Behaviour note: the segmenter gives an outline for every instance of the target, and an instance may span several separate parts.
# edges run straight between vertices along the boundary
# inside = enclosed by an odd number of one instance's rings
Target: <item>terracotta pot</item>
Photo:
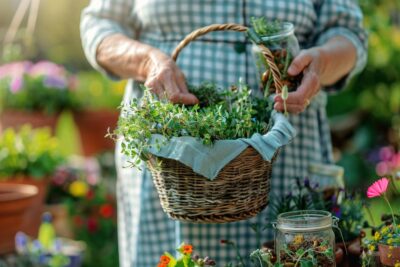
[[[360,257],[362,252],[361,245],[361,240],[359,237],[351,241],[349,241],[345,243],[347,250],[347,254],[344,252],[346,251],[342,242],[336,244],[336,246],[342,249],[344,253],[344,255],[343,260],[339,266],[342,267],[347,267],[360,266]]]
[[[47,115],[41,112],[33,112],[14,110],[3,110],[0,114],[0,132],[7,128],[12,128],[19,129],[22,125],[27,124],[31,125],[33,127],[31,128],[49,127],[54,135],[59,115],[58,114],[54,115]]]
[[[15,178],[8,180],[0,181],[0,185],[5,184],[13,184],[32,185],[36,186],[38,190],[38,194],[34,198],[32,201],[34,205],[27,213],[27,219],[21,227],[20,230],[31,236],[37,236],[39,227],[41,223],[41,218],[44,211],[44,207],[45,199],[47,194],[47,190],[49,182],[49,179],[45,178],[46,179],[36,180],[32,178],[24,177],[18,177],[20,178]]]
[[[35,199],[38,194],[38,190],[37,187],[31,185],[11,184],[0,184],[0,254],[6,254],[14,251],[15,245],[15,236],[18,231],[20,231],[23,226],[29,219],[29,211],[35,204]]]
[[[45,205],[44,210],[51,213],[53,218],[52,222],[56,232],[56,235],[60,237],[69,238],[73,239],[73,232],[71,227],[70,220],[67,208],[65,205],[61,204],[52,204],[50,205]]]
[[[387,266],[395,266],[396,262],[400,264],[400,246],[391,246],[383,244],[379,244],[378,246],[379,250],[380,258],[381,263]]]
[[[86,110],[74,113],[74,119],[78,129],[81,141],[82,152],[84,156],[92,156],[101,152],[114,149],[115,145],[113,140],[105,136],[110,128],[111,132],[117,125],[119,114],[119,112],[115,110],[108,110],[104,109],[102,110]]]

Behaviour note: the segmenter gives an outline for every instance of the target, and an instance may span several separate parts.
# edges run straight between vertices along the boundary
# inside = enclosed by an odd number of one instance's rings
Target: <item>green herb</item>
[[[151,146],[150,141],[152,134],[160,134],[169,139],[173,137],[189,136],[201,139],[205,145],[210,145],[217,140],[248,138],[255,133],[265,134],[268,130],[272,108],[272,102],[266,98],[259,99],[252,95],[250,89],[243,85],[233,86],[227,90],[220,90],[214,85],[209,83],[196,87],[189,88],[198,95],[200,105],[192,106],[176,105],[166,101],[157,99],[149,90],[145,90],[143,99],[133,99],[129,105],[122,107],[122,117],[114,134],[123,136],[122,149],[123,153],[133,159],[132,166],[138,166],[141,160],[148,160],[148,151]]]
[[[257,34],[261,36],[265,36],[272,35],[277,33],[281,30],[280,23],[279,21],[267,22],[266,18],[265,17],[261,17],[257,18],[252,16],[251,20],[251,24]]]

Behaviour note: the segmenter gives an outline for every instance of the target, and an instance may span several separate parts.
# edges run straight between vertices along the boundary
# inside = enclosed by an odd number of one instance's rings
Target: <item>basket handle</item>
[[[203,35],[204,35],[210,32],[219,31],[228,31],[247,32],[248,28],[242,25],[231,23],[227,24],[214,24],[200,28],[188,34],[178,45],[175,49],[172,54],[172,60],[176,61],[181,50],[185,47],[192,41]],[[279,70],[275,63],[273,55],[269,49],[261,43],[257,44],[265,58],[269,67],[270,67],[275,85],[276,89],[280,93],[282,90],[283,85],[281,79],[281,75]]]

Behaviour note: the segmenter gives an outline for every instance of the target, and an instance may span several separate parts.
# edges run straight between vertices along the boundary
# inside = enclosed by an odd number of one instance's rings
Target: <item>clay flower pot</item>
[[[86,110],[74,112],[74,119],[78,129],[81,141],[82,152],[84,156],[92,156],[101,152],[108,150],[114,149],[115,145],[114,141],[110,138],[105,137],[109,128],[111,131],[116,128],[119,115],[119,111],[114,110],[101,109],[103,110]]]
[[[0,132],[7,128],[12,128],[19,129],[22,125],[27,124],[31,125],[33,127],[31,128],[49,127],[54,135],[59,115],[58,114],[54,115],[47,115],[41,112],[33,112],[14,110],[9,110],[7,109],[0,112]]]
[[[39,227],[41,223],[41,217],[44,210],[44,205],[48,187],[49,179],[45,178],[39,180],[27,177],[19,177],[11,179],[8,180],[0,181],[0,186],[11,184],[28,185],[32,185],[36,187],[38,191],[31,201],[32,201],[33,205],[29,210],[26,215],[27,220],[21,225],[20,230],[26,233],[31,236],[37,236]]]
[[[12,252],[14,249],[14,238],[17,232],[20,231],[23,226],[29,219],[29,211],[35,204],[35,199],[38,194],[38,190],[37,187],[31,185],[11,184],[0,184],[0,254],[4,254]]]
[[[359,262],[360,257],[362,253],[361,246],[361,238],[359,237],[351,241],[349,241],[345,243],[347,250],[347,254],[344,253],[343,258],[340,265],[338,266],[347,267],[356,266]],[[342,242],[339,242],[335,245],[338,247],[344,252],[346,251]]]
[[[400,246],[391,246],[383,244],[378,244],[380,259],[381,263],[387,266],[395,266],[396,262],[400,264]]]

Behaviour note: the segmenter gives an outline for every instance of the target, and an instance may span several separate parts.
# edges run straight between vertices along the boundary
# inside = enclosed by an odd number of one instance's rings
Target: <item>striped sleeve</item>
[[[363,26],[363,17],[362,12],[355,0],[321,0],[320,5],[317,10],[317,14],[318,18],[315,32],[314,45],[321,45],[331,38],[337,36],[342,36],[348,39],[354,46],[357,52],[357,60],[354,67],[350,73],[335,84],[325,89],[332,90],[336,90],[340,89],[347,84],[348,81],[356,74],[362,71],[366,64],[367,60],[367,34]]]
[[[110,35],[120,33],[132,38],[136,38],[139,24],[135,22],[133,15],[134,0],[91,0],[90,4],[84,9],[81,15],[80,31],[83,48],[86,56],[90,64],[96,69],[103,73],[110,75],[97,63],[96,56],[97,47],[104,38]]]

